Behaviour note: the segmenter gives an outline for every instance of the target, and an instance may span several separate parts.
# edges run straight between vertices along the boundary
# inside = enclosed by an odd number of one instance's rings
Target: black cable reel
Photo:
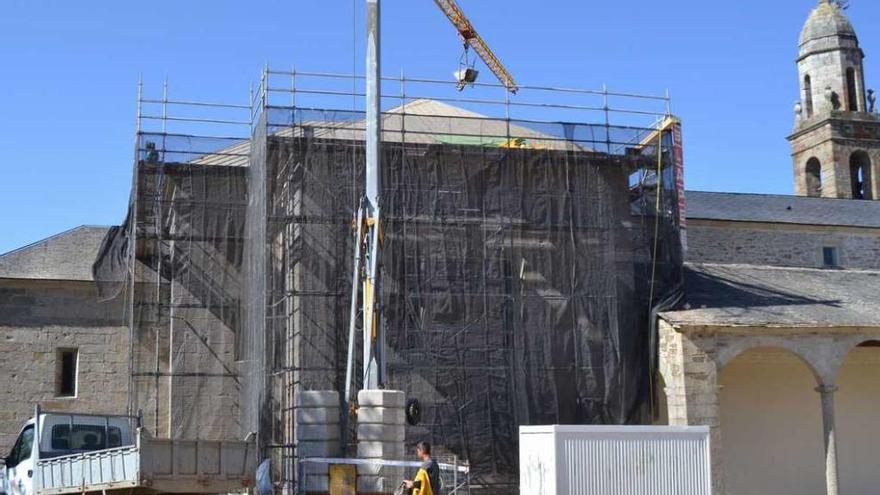
[[[405,414],[407,423],[411,426],[416,426],[421,422],[422,414],[421,406],[418,399],[413,398],[408,400],[405,406]]]

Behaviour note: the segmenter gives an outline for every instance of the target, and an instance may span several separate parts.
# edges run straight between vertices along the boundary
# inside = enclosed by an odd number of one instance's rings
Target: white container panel
[[[709,428],[703,427],[537,426],[520,428],[520,494],[527,495],[569,494],[574,495],[711,495]]]

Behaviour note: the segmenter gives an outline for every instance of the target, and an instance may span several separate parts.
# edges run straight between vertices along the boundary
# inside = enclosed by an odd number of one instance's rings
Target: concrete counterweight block
[[[297,408],[338,408],[340,405],[338,392],[334,391],[297,391],[294,398],[294,406]]]
[[[378,424],[401,425],[405,424],[405,412],[403,408],[368,407],[358,410],[358,424]]]
[[[405,395],[403,391],[381,390],[361,390],[358,394],[358,404],[360,408],[371,407],[383,407],[403,409],[405,406]]]
[[[397,442],[365,441],[359,441],[357,447],[358,457],[364,459],[404,460],[405,455],[405,450],[403,441]]]
[[[357,453],[359,458],[382,461],[397,461],[406,459],[404,444],[405,438],[405,395],[402,391],[379,390],[363,390],[358,393]],[[358,473],[358,493],[369,494],[392,494],[407,474],[406,468],[377,465],[359,466]]]
[[[335,391],[298,391],[294,397],[294,433],[297,459],[337,457],[340,449],[340,413],[339,394]],[[308,493],[327,493],[329,489],[329,466],[325,464],[306,463],[301,466],[300,473],[304,474],[304,479],[299,480]]]
[[[340,437],[340,428],[339,424],[298,424],[295,430],[297,441],[337,441]]]
[[[388,442],[403,443],[405,439],[405,426],[402,424],[359,424],[358,429],[358,440],[361,442],[371,442],[375,441]]]
[[[298,424],[339,424],[340,420],[340,410],[338,406],[336,407],[327,407],[319,408],[315,407],[301,408],[297,408],[295,412],[295,422]]]

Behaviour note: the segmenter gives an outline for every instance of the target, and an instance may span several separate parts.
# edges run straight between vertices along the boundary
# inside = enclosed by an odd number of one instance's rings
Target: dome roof
[[[803,28],[800,37],[800,44],[802,49],[811,42],[818,41],[825,43],[833,42],[832,38],[843,38],[857,43],[856,33],[851,23],[837,3],[829,0],[820,0],[819,4],[812,12]]]

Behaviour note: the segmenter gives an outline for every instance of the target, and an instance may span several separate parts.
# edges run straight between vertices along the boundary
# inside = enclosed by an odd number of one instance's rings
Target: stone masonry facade
[[[867,228],[807,226],[750,222],[732,222],[691,220],[688,229],[688,261],[703,263],[726,263],[815,268],[824,268],[823,247],[836,247],[840,268],[857,269],[880,269],[880,230]]]
[[[122,321],[122,308],[119,302],[98,303],[93,282],[0,279],[0,373],[4,384],[0,389],[0,455],[6,455],[14,442],[24,421],[32,415],[36,403],[46,410],[109,414],[125,414],[128,402],[128,371],[129,333]],[[57,381],[59,350],[76,350],[78,356],[76,393],[75,397],[58,397]]]
[[[834,112],[835,118],[818,122],[799,130],[789,138],[792,146],[793,169],[796,195],[809,196],[807,169],[807,162],[815,157],[821,166],[821,196],[832,198],[852,198],[852,186],[850,168],[851,157],[858,152],[865,152],[870,160],[869,185],[869,197],[876,199],[880,198],[880,128],[880,117],[876,114],[871,114],[852,112]]]

